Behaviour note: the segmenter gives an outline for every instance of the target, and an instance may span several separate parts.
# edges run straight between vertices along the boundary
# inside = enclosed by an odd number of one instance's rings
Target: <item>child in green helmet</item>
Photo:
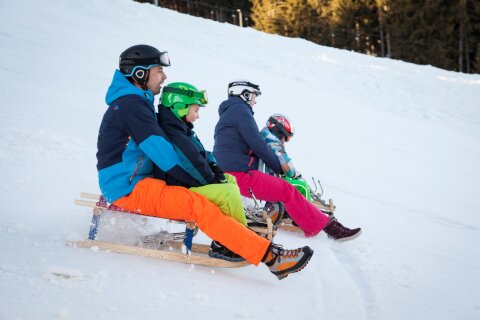
[[[235,177],[224,173],[217,163],[212,153],[206,150],[193,130],[193,124],[199,117],[199,111],[208,101],[206,91],[200,91],[192,85],[187,83],[177,82],[164,87],[161,97],[161,103],[158,109],[158,122],[168,137],[175,150],[180,157],[182,167],[199,183],[195,185],[187,185],[155,167],[155,177],[165,180],[168,185],[176,185],[186,187],[192,191],[201,194],[218,206],[223,213],[233,218],[247,227],[247,222],[240,193]],[[219,258],[235,258],[235,254],[214,241],[209,255]]]

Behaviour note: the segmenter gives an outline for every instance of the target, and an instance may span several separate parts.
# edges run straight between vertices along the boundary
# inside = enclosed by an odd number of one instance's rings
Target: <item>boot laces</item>
[[[282,254],[280,255],[286,259],[292,258],[296,258],[298,255],[301,249],[296,249],[292,250],[283,250]]]
[[[274,253],[275,258],[280,257],[286,259],[290,258],[294,258],[298,256],[298,255],[301,250],[301,248],[290,250],[284,249],[283,246],[274,244],[272,247],[274,250],[272,250],[273,255]]]

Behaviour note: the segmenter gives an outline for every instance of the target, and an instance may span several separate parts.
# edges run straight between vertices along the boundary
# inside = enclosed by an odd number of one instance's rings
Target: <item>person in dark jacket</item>
[[[273,202],[281,201],[292,219],[304,232],[307,237],[316,236],[322,229],[332,238],[339,241],[343,241],[355,238],[360,234],[361,229],[349,229],[340,224],[335,217],[329,217],[305,199],[297,189],[289,183],[282,179],[259,171],[259,162],[260,158],[275,174],[284,175],[282,167],[278,158],[262,137],[254,118],[253,107],[256,103],[256,99],[261,93],[259,86],[248,81],[233,81],[228,86],[228,99],[219,105],[219,120],[215,128],[213,153],[221,167],[230,174],[236,177],[242,196],[251,197],[250,189],[256,198],[264,201]]]
[[[115,73],[106,97],[108,107],[101,122],[98,138],[97,166],[100,187],[103,197],[109,202],[123,209],[155,217],[193,222],[209,237],[218,241],[254,265],[264,262],[272,273],[281,279],[293,272],[299,271],[306,265],[313,254],[313,250],[307,247],[297,249],[295,254],[259,236],[232,218],[225,215],[211,202],[205,197],[182,187],[166,185],[165,181],[153,178],[153,163],[170,176],[184,183],[200,184],[190,176],[168,138],[157,122],[153,101],[154,96],[160,92],[161,86],[167,78],[163,68],[170,65],[168,54],[148,45],[137,45],[129,48],[120,55],[119,68]]]
[[[206,91],[200,91],[190,83],[176,82],[168,85],[164,88],[161,97],[161,103],[158,109],[158,122],[168,137],[187,171],[200,185],[185,183],[156,168],[155,176],[166,181],[168,185],[177,185],[186,187],[205,196],[214,203],[226,214],[246,226],[247,224],[240,193],[234,177],[225,173],[220,167],[212,153],[206,150],[193,129],[193,122],[199,118],[199,109],[207,104]]]
[[[206,150],[193,129],[193,124],[199,117],[199,109],[207,104],[207,98],[206,91],[200,91],[193,85],[183,82],[175,82],[164,87],[161,97],[161,103],[158,109],[158,121],[161,127],[167,135],[177,153],[182,160],[183,167],[185,167],[191,176],[197,180],[200,186],[186,184],[174,178],[157,167],[155,169],[155,176],[166,181],[168,185],[180,185],[188,188],[192,191],[203,195],[219,207],[224,214],[233,218],[247,227],[247,221],[239,189],[234,177],[223,172],[212,153]],[[232,261],[240,261],[241,257],[230,251],[217,241],[213,241],[209,252],[210,256]]]

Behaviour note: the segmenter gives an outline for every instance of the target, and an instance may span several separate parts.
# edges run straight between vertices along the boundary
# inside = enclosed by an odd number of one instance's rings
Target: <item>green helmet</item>
[[[161,104],[165,107],[169,108],[176,117],[181,120],[188,114],[189,109],[190,105],[194,104],[198,104],[202,107],[208,103],[207,94],[205,90],[199,91],[197,88],[190,84],[182,82],[176,82],[167,85],[163,90],[161,97]]]

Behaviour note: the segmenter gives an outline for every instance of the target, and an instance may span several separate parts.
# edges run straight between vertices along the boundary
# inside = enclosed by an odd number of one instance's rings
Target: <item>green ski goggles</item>
[[[178,88],[168,87],[164,87],[163,92],[164,93],[173,93],[178,94],[198,100],[201,104],[207,104],[208,102],[208,98],[206,90],[199,91],[187,90]]]

